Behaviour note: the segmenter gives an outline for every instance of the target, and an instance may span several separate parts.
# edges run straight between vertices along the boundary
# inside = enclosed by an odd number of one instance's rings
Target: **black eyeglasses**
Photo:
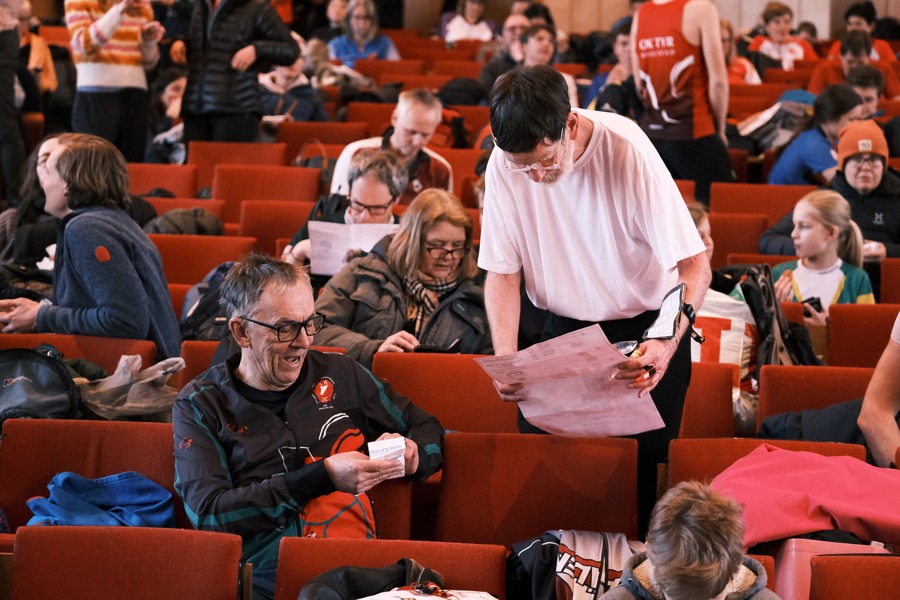
[[[864,165],[867,165],[871,168],[875,168],[883,165],[881,156],[870,154],[866,155],[860,154],[852,156],[846,160],[846,163],[855,167],[860,168]]]
[[[306,320],[299,322],[288,322],[277,326],[257,321],[246,316],[239,317],[244,320],[267,328],[276,332],[276,337],[279,342],[292,342],[300,335],[301,331],[305,331],[308,336],[313,336],[321,330],[325,322],[325,316],[316,312]]]
[[[354,212],[359,213],[367,210],[372,216],[381,216],[390,211],[395,199],[391,199],[391,201],[383,205],[366,205],[352,199],[349,202],[349,208]]]
[[[452,259],[462,258],[466,255],[470,248],[464,247],[452,249],[448,249],[439,246],[431,247],[426,246],[425,251],[433,258],[438,259],[442,259],[448,256]]]

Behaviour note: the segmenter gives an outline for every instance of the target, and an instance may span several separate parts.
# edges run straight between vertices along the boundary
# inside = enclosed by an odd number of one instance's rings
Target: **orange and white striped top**
[[[146,69],[152,68],[159,59],[158,43],[142,40],[142,27],[154,19],[149,3],[143,2],[134,4],[127,12],[123,11],[121,3],[114,4],[105,10],[98,0],[65,0],[65,21],[71,36],[72,55],[77,69],[77,88],[136,88],[147,89]]]

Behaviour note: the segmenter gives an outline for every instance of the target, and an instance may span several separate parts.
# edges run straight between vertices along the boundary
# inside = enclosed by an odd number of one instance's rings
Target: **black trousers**
[[[715,182],[733,182],[735,178],[727,148],[718,135],[710,135],[698,139],[673,141],[651,140],[673,177],[677,179],[694,180],[696,184],[695,199],[709,207],[710,183]]]
[[[184,125],[184,138],[186,142],[199,141],[256,142],[259,132],[260,115],[253,113],[205,113],[203,114],[189,114],[183,115]]]
[[[0,174],[2,174],[3,188],[0,192],[3,199],[10,200],[12,205],[18,197],[18,188],[25,159],[25,152],[14,95],[14,86],[19,45],[19,35],[16,28],[0,32]]]
[[[108,92],[94,92],[76,91],[73,107],[72,120],[73,131],[95,135],[105,139],[115,145],[122,152],[127,162],[143,162],[148,128],[147,120],[148,110],[148,91],[137,88],[126,88]]]
[[[685,397],[691,374],[690,337],[685,334],[670,362],[666,372],[650,395],[665,424],[664,428],[629,436],[638,441],[638,508],[639,532],[643,538],[646,531],[652,509],[656,501],[657,464],[666,463],[669,442],[678,436],[683,410]],[[644,332],[657,319],[658,311],[647,311],[632,318],[599,322],[600,327],[611,343],[633,340],[641,340]],[[545,325],[541,340],[548,340],[595,323],[558,316],[551,313]],[[527,422],[519,410],[518,417],[519,430],[523,433],[547,433]]]

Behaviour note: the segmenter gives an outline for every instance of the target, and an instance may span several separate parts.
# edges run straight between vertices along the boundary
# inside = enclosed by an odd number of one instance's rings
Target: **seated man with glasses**
[[[399,217],[393,214],[392,210],[398,198],[407,186],[407,173],[405,167],[397,156],[392,153],[373,148],[360,150],[353,156],[348,175],[348,185],[347,196],[334,194],[330,197],[325,210],[322,214],[312,216],[310,220],[334,223],[359,224],[372,223],[379,224],[399,222]],[[306,264],[310,256],[311,244],[309,238],[309,227],[307,222],[294,236],[290,244],[284,249],[281,259],[292,264]],[[314,289],[318,290],[325,282],[313,281]]]
[[[241,350],[188,383],[178,396],[173,411],[176,489],[195,528],[235,533],[243,538],[243,559],[254,564],[254,598],[273,598],[279,542],[285,536],[376,538],[375,516],[366,491],[388,479],[405,476],[421,482],[441,468],[444,431],[437,420],[405,399],[349,357],[309,349],[326,319],[316,311],[306,270],[256,253],[246,256],[230,270],[220,291],[230,330]],[[403,460],[369,459],[364,453],[366,441],[403,437],[406,446]]]
[[[437,351],[481,354],[493,351],[486,317],[482,287],[475,281],[477,270],[472,249],[473,222],[457,197],[443,190],[429,189],[419,194],[402,217],[398,233],[384,237],[369,253],[350,260],[326,285],[316,301],[316,311],[326,316],[326,324],[317,339],[320,344],[346,348],[349,355],[368,368],[377,352]]]

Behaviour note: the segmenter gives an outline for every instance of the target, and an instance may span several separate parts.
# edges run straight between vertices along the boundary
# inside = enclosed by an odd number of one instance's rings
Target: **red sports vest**
[[[690,0],[675,0],[667,4],[659,5],[649,2],[641,6],[638,13],[638,26],[635,35],[636,50],[639,64],[639,73],[647,92],[649,104],[641,126],[651,139],[668,140],[681,140],[694,139],[714,134],[715,129],[713,117],[708,98],[709,78],[701,47],[688,42],[682,32],[684,6]]]

